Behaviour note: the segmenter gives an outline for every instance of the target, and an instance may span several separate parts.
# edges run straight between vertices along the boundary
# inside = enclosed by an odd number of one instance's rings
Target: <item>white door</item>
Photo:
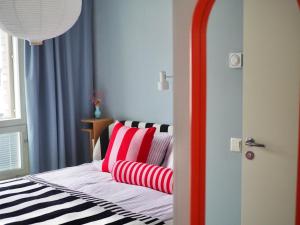
[[[296,0],[244,0],[244,56],[243,131],[244,139],[251,136],[258,143],[266,144],[266,148],[260,148],[244,146],[242,165],[242,225],[295,225],[296,182],[298,146],[300,69],[300,11]],[[248,150],[254,153],[254,160],[246,159],[245,154]]]

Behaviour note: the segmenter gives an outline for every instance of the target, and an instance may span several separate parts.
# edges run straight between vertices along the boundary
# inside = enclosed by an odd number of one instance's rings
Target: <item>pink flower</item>
[[[102,104],[103,94],[99,91],[94,91],[92,96],[91,97],[91,102],[95,107],[98,106],[98,107]]]

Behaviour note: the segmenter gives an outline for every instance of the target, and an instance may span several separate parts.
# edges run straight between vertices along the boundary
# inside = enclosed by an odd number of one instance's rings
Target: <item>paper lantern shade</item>
[[[82,0],[0,0],[0,28],[10,34],[19,38],[27,40],[31,42],[31,44],[41,44],[45,40],[56,37],[64,33],[72,27],[77,20],[81,12]]]

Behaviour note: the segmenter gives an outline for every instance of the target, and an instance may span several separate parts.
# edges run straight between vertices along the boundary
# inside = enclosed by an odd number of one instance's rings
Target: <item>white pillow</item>
[[[171,168],[173,171],[174,167],[174,149],[173,151],[174,143],[174,138],[172,138],[168,147],[164,161],[162,165],[164,167]]]
[[[97,141],[95,147],[94,145],[93,154],[93,160],[100,160],[102,159],[101,154],[101,149],[100,136]]]

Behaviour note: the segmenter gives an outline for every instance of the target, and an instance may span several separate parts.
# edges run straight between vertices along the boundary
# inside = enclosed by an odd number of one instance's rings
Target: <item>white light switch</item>
[[[240,138],[231,138],[230,141],[230,151],[235,152],[241,152],[242,148],[242,139]]]
[[[235,69],[239,68],[243,68],[242,67],[243,56],[241,52],[237,52],[235,53],[229,53],[229,67],[231,68],[235,68]]]

